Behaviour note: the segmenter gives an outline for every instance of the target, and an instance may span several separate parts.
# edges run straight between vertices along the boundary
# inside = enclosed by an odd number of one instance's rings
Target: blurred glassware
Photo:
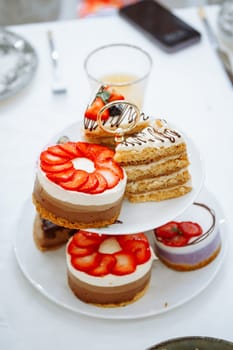
[[[0,0],[0,26],[13,25],[28,23],[40,22],[51,21],[56,20],[60,14],[61,0]]]
[[[120,43],[113,43],[115,44],[110,44],[99,47],[90,52],[86,58],[84,64],[84,68],[89,81],[92,93],[96,92],[102,86],[107,85],[115,89],[119,93],[123,95],[128,101],[137,105],[140,110],[143,104],[147,83],[152,69],[152,59],[150,55],[141,48],[130,44]]]
[[[220,37],[225,44],[229,46],[233,49],[233,0],[225,0],[221,6],[220,9],[218,16],[218,28]]]

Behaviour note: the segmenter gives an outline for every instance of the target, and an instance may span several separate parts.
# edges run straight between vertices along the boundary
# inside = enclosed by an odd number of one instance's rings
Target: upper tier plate
[[[204,171],[200,155],[193,142],[186,136],[182,132],[187,144],[188,154],[191,165],[190,166],[190,171],[192,178],[192,186],[193,188],[191,192],[181,197],[159,202],[131,203],[127,200],[124,199],[121,213],[118,219],[121,223],[117,223],[101,229],[92,229],[96,232],[110,234],[120,234],[135,233],[149,230],[162,225],[179,215],[194,202],[200,191],[201,190],[204,178]],[[78,122],[66,128],[51,140],[50,144],[55,144],[61,136],[67,136],[72,141],[79,141],[83,140],[82,131],[82,123]]]
[[[37,68],[38,60],[37,55],[34,49],[29,42],[20,36],[14,33],[4,29],[0,29],[0,100],[5,99],[14,94],[26,86],[31,80]]]

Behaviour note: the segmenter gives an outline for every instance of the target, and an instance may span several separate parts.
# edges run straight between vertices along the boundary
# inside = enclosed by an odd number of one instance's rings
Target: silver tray
[[[29,42],[20,36],[12,32],[0,27],[0,100],[3,100],[19,91],[28,85],[34,75],[38,65],[38,58],[36,53],[34,49]]]

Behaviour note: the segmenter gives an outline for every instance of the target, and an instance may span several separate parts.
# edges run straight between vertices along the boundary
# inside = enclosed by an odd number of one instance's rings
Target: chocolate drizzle
[[[142,131],[129,137],[121,143],[125,146],[134,146],[146,144],[146,143],[151,142],[153,143],[158,141],[162,143],[168,140],[172,143],[176,143],[176,138],[181,138],[181,135],[177,132],[173,130],[166,128],[157,130],[151,126],[149,126]]]
[[[107,120],[103,121],[102,120],[102,124],[111,130],[114,130],[120,127],[124,124],[125,125],[131,125],[135,120],[137,116],[136,112],[131,106],[127,106],[120,103],[117,103],[117,105],[112,114],[111,113],[112,106],[110,109],[110,116]],[[85,117],[84,118],[84,129],[87,130],[92,131],[97,129],[98,125],[97,121],[96,120],[92,120]],[[149,116],[148,116],[141,112],[140,116],[140,120],[145,121],[149,119]]]

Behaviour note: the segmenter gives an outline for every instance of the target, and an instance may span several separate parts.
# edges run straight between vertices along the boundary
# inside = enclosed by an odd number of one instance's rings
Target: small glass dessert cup
[[[198,235],[199,236],[185,237],[183,244],[169,243],[167,244],[166,239],[161,239],[158,234],[158,229],[154,229],[154,239],[155,241],[154,246],[156,255],[160,261],[170,268],[180,271],[189,271],[201,268],[212,262],[217,256],[221,248],[221,238],[219,229],[214,211],[205,204],[195,202],[192,206],[181,215],[175,219],[172,223],[178,223],[178,225],[183,222],[194,223],[194,228],[200,226],[203,232]],[[178,232],[177,234],[181,236],[183,235]]]

